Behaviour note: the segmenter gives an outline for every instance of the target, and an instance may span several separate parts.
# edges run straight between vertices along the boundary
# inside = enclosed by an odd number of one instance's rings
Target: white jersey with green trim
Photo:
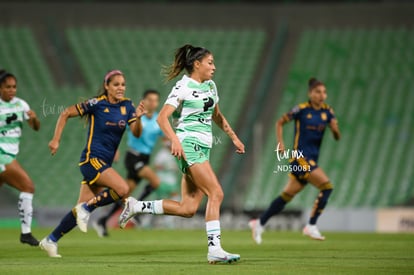
[[[185,75],[179,80],[173,88],[167,99],[165,104],[173,105],[177,110],[173,113],[174,124],[173,122],[178,137],[181,142],[185,139],[186,140],[210,148],[212,147],[212,115],[216,104],[218,103],[219,99],[216,86],[214,81],[210,80],[200,83]]]
[[[23,100],[17,97],[15,97],[8,102],[4,101],[0,99],[0,148],[3,152],[8,154],[17,155],[19,149],[19,145],[20,139],[22,132],[22,128],[24,120],[30,119],[27,113],[30,109],[29,105]]]

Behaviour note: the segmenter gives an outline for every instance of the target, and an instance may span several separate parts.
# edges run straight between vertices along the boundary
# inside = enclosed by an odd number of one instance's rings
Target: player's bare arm
[[[56,124],[54,135],[52,139],[49,143],[49,145],[48,145],[52,155],[56,154],[57,150],[58,150],[61,137],[67,121],[70,118],[79,116],[79,113],[75,105],[73,105],[67,108],[60,114]]]
[[[29,117],[28,123],[31,128],[36,131],[38,131],[40,128],[40,121],[37,116],[35,112],[33,110],[29,110],[27,113],[27,114]]]
[[[279,151],[284,151],[285,149],[283,137],[283,127],[286,123],[290,121],[286,114],[281,117],[281,118],[276,121],[275,125],[277,141],[276,142],[276,149],[277,147]]]
[[[246,153],[245,152],[245,147],[233,130],[228,122],[220,110],[218,104],[215,107],[214,112],[212,117],[214,121],[231,139],[233,143],[236,147],[236,152],[240,154]]]
[[[337,119],[332,119],[329,125],[332,133],[334,137],[335,140],[340,140],[341,135],[340,132],[338,124]]]
[[[136,114],[137,120],[131,123],[130,126],[132,132],[135,137],[140,137],[142,132],[142,127],[141,118],[146,112],[145,108],[142,101],[139,104],[136,109]]]
[[[157,121],[161,129],[165,135],[171,142],[171,154],[176,157],[180,159],[182,156],[185,160],[185,154],[180,142],[171,125],[169,121],[169,118],[175,110],[175,107],[167,104],[168,105],[164,105],[160,112],[158,116]]]

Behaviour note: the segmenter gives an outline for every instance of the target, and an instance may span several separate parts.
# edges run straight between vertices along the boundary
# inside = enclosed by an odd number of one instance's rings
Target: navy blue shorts
[[[99,178],[102,172],[111,167],[108,164],[101,160],[97,158],[90,158],[89,161],[85,161],[80,163],[79,166],[80,166],[80,170],[84,178],[83,179],[82,184],[86,184],[91,185],[95,183]]]
[[[290,176],[292,176],[300,182],[301,184],[306,185],[308,182],[308,178],[311,172],[319,166],[317,164],[315,160],[304,158],[293,158],[295,159],[291,159],[289,163],[290,167]]]

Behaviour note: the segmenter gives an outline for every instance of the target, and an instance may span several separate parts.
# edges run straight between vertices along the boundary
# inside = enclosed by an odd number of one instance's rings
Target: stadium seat
[[[214,52],[217,69],[215,80],[218,84],[221,108],[231,123],[235,124],[241,112],[241,107],[246,99],[248,90],[254,71],[257,67],[261,52],[264,45],[265,37],[264,32],[260,31],[240,30],[235,31],[229,30],[212,30],[162,29],[101,29],[84,27],[68,29],[66,34],[80,64],[88,84],[93,87],[102,76],[103,72],[113,68],[118,68],[124,71],[127,77],[128,96],[137,101],[144,90],[151,87],[160,90],[163,102],[170,91],[173,82],[165,84],[163,78],[160,73],[162,66],[172,62],[174,50],[186,43],[204,46]],[[212,161],[214,168],[218,169],[225,152],[229,143],[228,139],[216,129],[217,140],[222,142],[213,148]]]
[[[77,191],[80,180],[77,164],[82,146],[85,138],[83,122],[79,120],[68,123],[58,154],[52,158],[48,149],[48,143],[53,135],[54,127],[59,113],[69,104],[77,102],[82,95],[87,95],[84,89],[69,87],[60,89],[56,86],[44,57],[39,49],[38,44],[31,30],[23,27],[0,27],[0,40],[4,42],[0,44],[0,66],[15,74],[18,80],[18,96],[26,100],[30,106],[37,114],[41,122],[41,128],[39,132],[34,132],[25,124],[19,154],[17,158],[33,180],[36,186],[35,206],[67,206],[73,204],[78,196]],[[17,195],[17,191],[13,190]]]
[[[296,104],[307,100],[306,92],[308,79],[314,75],[326,83],[328,91],[328,103],[334,107],[342,132],[342,141],[335,142],[328,131],[323,142],[319,164],[326,172],[336,187],[330,202],[330,207],[378,207],[398,205],[403,203],[414,196],[414,187],[411,183],[414,175],[412,171],[414,146],[410,139],[413,135],[412,119],[414,96],[410,90],[414,69],[413,49],[414,45],[414,30],[405,28],[393,29],[389,28],[383,29],[309,29],[302,33],[283,93],[282,99],[278,106],[274,119],[265,126],[274,128],[274,121]],[[264,209],[281,190],[287,180],[287,173],[273,173],[277,158],[274,153],[274,134],[271,130],[263,149],[263,165],[258,166],[252,177],[250,188],[246,196],[245,210]],[[309,208],[318,192],[313,188],[308,188],[294,199],[287,207],[294,208]],[[284,138],[290,149],[292,145],[293,125],[286,126]]]
[[[65,35],[80,67],[86,84],[85,88],[72,86],[57,87],[34,34],[30,28],[22,27],[0,27],[0,40],[9,42],[0,44],[0,54],[1,66],[16,74],[19,80],[18,95],[26,100],[41,119],[42,125],[41,131],[34,133],[25,127],[18,159],[27,170],[34,181],[38,191],[35,200],[37,206],[69,206],[76,202],[78,185],[81,179],[77,164],[85,139],[85,122],[81,119],[69,121],[63,136],[58,154],[51,157],[47,145],[52,136],[58,115],[67,106],[96,95],[105,72],[115,68],[123,70],[127,77],[127,96],[137,102],[146,88],[157,88],[161,93],[163,102],[174,83],[165,84],[163,77],[160,73],[162,65],[172,62],[174,49],[186,43],[190,43],[207,47],[214,53],[218,71],[215,79],[218,84],[221,108],[231,123],[236,124],[238,117],[242,111],[241,107],[246,99],[248,90],[253,74],[257,67],[265,41],[265,32],[255,30],[227,30],[223,29],[211,30],[135,28],[131,29],[85,27],[67,29]],[[219,168],[223,157],[229,144],[229,139],[215,127],[216,145],[213,149],[212,162],[215,169]],[[122,163],[114,163],[115,168],[125,175]],[[124,142],[121,146],[121,152],[126,148]]]

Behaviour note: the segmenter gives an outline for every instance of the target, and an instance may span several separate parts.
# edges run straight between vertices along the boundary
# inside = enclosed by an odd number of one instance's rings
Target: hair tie
[[[113,71],[109,71],[105,76],[104,79],[104,83],[107,83],[110,78],[115,75],[123,75],[123,73],[119,70],[111,70]]]

